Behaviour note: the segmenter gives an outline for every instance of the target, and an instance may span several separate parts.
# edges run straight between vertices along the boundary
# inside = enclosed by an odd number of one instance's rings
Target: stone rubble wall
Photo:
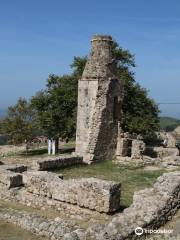
[[[83,158],[79,156],[75,156],[71,155],[73,156],[60,156],[56,158],[50,159],[43,159],[36,162],[35,163],[33,167],[34,169],[39,170],[47,170],[56,169],[73,165],[80,164],[83,162]]]
[[[129,139],[125,138],[119,138],[117,143],[117,147],[116,156],[119,156],[124,157],[128,156],[129,148]]]
[[[9,202],[17,203],[26,206],[36,209],[39,209],[45,211],[56,211],[59,216],[63,216],[63,218],[70,219],[82,220],[86,222],[90,220],[91,219],[101,219],[104,221],[108,221],[110,215],[105,213],[100,213],[96,211],[93,211],[87,208],[83,208],[76,205],[70,204],[65,202],[61,202],[57,200],[55,200],[51,198],[46,198],[46,197],[34,194],[31,193],[26,190],[25,187],[12,188],[7,191],[7,189],[4,185],[0,183],[0,199],[1,199],[8,203]]]
[[[24,174],[23,175],[23,180],[26,190],[31,193],[41,196],[52,198],[52,193],[54,188],[55,188],[57,181],[58,183],[62,181],[57,174],[48,172],[46,171],[32,171]]]
[[[110,79],[105,79],[99,82],[99,86],[96,99],[95,107],[91,121],[89,129],[89,140],[87,149],[87,153],[88,153],[92,156],[89,160],[91,161],[111,159],[115,157],[116,151],[118,131],[118,121],[120,118],[120,109],[121,91],[122,91],[121,87],[121,83],[118,79],[114,79],[108,78]],[[115,106],[114,100],[117,96],[118,113],[114,111],[117,110],[117,106]],[[114,117],[115,114],[119,116]]]
[[[0,166],[0,170],[6,170],[11,171],[17,173],[22,173],[26,171],[27,171],[27,166],[26,165],[18,164],[12,164],[8,165],[4,164]]]
[[[89,239],[95,239],[100,240],[109,239],[113,240],[116,239],[120,240],[127,239],[132,239],[135,234],[134,231],[136,227],[140,227],[148,229],[156,229],[164,225],[167,221],[171,219],[172,217],[180,207],[180,172],[178,171],[176,172],[166,173],[159,177],[157,181],[152,188],[146,189],[136,192],[135,192],[132,205],[124,210],[123,213],[119,213],[116,217],[114,217],[106,226],[100,225],[93,226],[86,230],[85,236]]]
[[[175,167],[180,167],[180,156],[170,156],[172,157],[167,157],[163,158],[162,166],[165,167],[172,167],[170,168],[174,167],[177,168]]]
[[[99,212],[108,212],[106,213],[117,211],[120,207],[120,184],[116,183],[116,182],[100,180],[95,178],[83,178],[79,179],[74,179],[62,181],[62,183],[60,184],[56,184],[53,190],[52,197],[52,198],[60,201],[67,202],[73,204],[77,204],[78,206],[87,208],[98,211]]]
[[[54,219],[47,219],[38,215],[29,213],[24,211],[9,209],[0,208],[0,219],[1,219],[9,223],[12,223],[22,228],[30,231],[35,234],[46,237],[53,240],[59,240],[63,239],[63,236],[70,232],[74,230],[74,231],[77,230],[77,226],[74,226],[68,222],[58,217]]]
[[[112,36],[94,36],[91,42],[92,46],[91,52],[89,56],[83,73],[78,85],[78,109],[77,120],[76,143],[76,153],[83,156],[83,161],[90,164],[94,161],[114,158],[116,152],[116,148],[118,131],[118,122],[121,118],[120,113],[121,113],[122,93],[123,89],[122,85],[122,81],[118,80],[116,76],[117,66],[113,58],[112,49]]]
[[[177,156],[178,154],[178,149],[176,148],[169,148],[159,147],[155,147],[152,149],[154,153],[155,153],[157,158],[163,159],[165,157]]]
[[[39,235],[46,236],[53,240],[61,240],[59,239],[68,240],[117,240],[130,239],[135,238],[134,231],[135,227],[140,227],[148,229],[156,229],[163,225],[172,218],[172,217],[180,207],[180,171],[175,172],[166,173],[159,177],[153,188],[150,188],[135,192],[132,205],[121,213],[119,213],[107,224],[99,224],[93,225],[86,229],[81,229],[77,226],[68,226],[68,223],[63,220],[59,219],[48,220],[36,215],[9,209],[0,209],[0,218],[8,222],[10,222]],[[13,191],[12,189],[7,192]]]
[[[145,145],[144,141],[140,140],[133,140],[132,143],[132,148],[131,157],[135,159],[142,158],[143,156],[143,154],[145,150]]]
[[[57,174],[50,173],[46,172],[40,172],[27,172],[24,176],[24,181],[26,189],[30,192],[37,195],[51,198],[59,201],[73,204],[77,204],[78,206],[87,208],[101,212],[113,212],[119,209],[120,205],[120,184],[115,182],[96,179],[97,178],[87,178],[64,180],[60,179]]]

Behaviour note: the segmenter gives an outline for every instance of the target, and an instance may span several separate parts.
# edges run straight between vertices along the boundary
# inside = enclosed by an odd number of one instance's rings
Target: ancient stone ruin
[[[139,191],[134,193],[133,202],[130,206],[123,211],[120,211],[121,205],[121,183],[112,181],[108,181],[95,178],[88,178],[64,179],[62,174],[51,173],[47,170],[60,169],[74,165],[88,163],[88,164],[101,160],[115,160],[118,162],[129,160],[131,163],[135,161],[148,161],[144,157],[146,150],[146,146],[141,136],[121,132],[121,113],[123,89],[121,80],[116,78],[116,63],[113,59],[112,50],[112,38],[109,36],[101,36],[97,35],[92,38],[92,49],[78,86],[78,108],[76,142],[76,149],[75,153],[67,155],[62,155],[52,158],[36,159],[30,166],[0,163],[0,199],[6,201],[18,203],[35,209],[54,210],[59,214],[59,217],[51,218],[40,216],[26,211],[9,208],[0,208],[0,218],[6,221],[17,225],[34,233],[48,238],[54,240],[76,240],[133,239],[135,233],[134,231],[137,226],[149,229],[151,228],[156,229],[165,224],[176,212],[180,206],[180,171],[167,173],[158,178],[156,183],[150,188]],[[155,148],[154,146],[153,151],[159,156],[153,159],[148,157],[148,160],[151,164],[159,158],[168,157],[172,157],[172,153],[171,149]],[[180,166],[180,159],[175,158],[171,163]],[[73,219],[78,217],[78,220],[74,224]],[[83,223],[88,221],[88,227]],[[95,221],[97,217],[99,221]]]
[[[92,49],[84,70],[82,77],[79,81],[78,88],[78,107],[77,122],[76,145],[76,154],[82,156],[83,156],[83,161],[89,163],[93,161],[100,160],[111,159],[115,156],[117,143],[118,129],[119,123],[121,116],[122,88],[122,84],[120,80],[116,78],[116,63],[113,59],[112,50],[112,40],[111,36],[98,36],[98,35],[92,38]]]
[[[21,210],[14,210],[11,208],[4,208],[0,209],[0,218],[23,228],[29,230],[38,235],[45,236],[53,240],[65,240],[74,239],[78,240],[91,239],[97,240],[112,239],[133,239],[134,231],[137,226],[146,229],[156,229],[165,224],[176,212],[180,206],[180,172],[176,172],[166,173],[159,177],[157,181],[152,188],[145,189],[134,193],[133,202],[130,207],[118,213],[107,222],[93,224],[87,228],[83,228],[73,224],[73,221],[62,218],[60,213],[59,218],[51,219]],[[120,208],[120,184],[115,182],[102,180],[94,178],[87,178],[64,180],[62,176],[44,171],[28,171],[22,172],[25,166],[11,166],[11,170],[6,170],[4,165],[4,169],[0,169],[0,199],[20,203],[34,208],[51,209],[61,212],[63,208],[71,216],[73,211],[75,215],[80,213],[82,217],[87,216],[94,217],[96,210],[99,214],[112,213]],[[107,216],[103,215],[104,219]]]

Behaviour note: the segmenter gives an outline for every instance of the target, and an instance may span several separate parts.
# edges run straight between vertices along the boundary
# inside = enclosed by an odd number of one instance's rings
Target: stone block
[[[133,140],[132,143],[132,150],[131,154],[132,158],[137,159],[143,158],[142,157],[145,150],[145,143],[141,140]]]
[[[52,194],[52,191],[56,183],[62,181],[62,176],[54,173],[52,173],[45,171],[31,171],[33,172],[28,172],[24,174],[23,175],[23,181],[26,188],[28,192],[38,195],[42,196],[46,196],[50,198],[51,198]]]
[[[78,156],[73,156],[69,155],[71,156],[60,156],[56,158],[50,159],[41,160],[36,162],[34,167],[35,167],[36,170],[47,170],[56,169],[64,167],[78,164],[82,163],[83,159],[82,157]]]
[[[52,198],[60,201],[67,202],[73,204],[77,204],[78,206],[87,208],[98,211],[99,212],[113,212],[119,209],[120,205],[120,183],[118,183],[110,181],[101,180],[96,178],[83,178],[79,179],[73,179],[62,181],[57,182],[52,191]]]
[[[109,181],[102,180],[94,178],[84,178],[78,179],[62,180],[62,176],[60,176],[54,173],[50,173],[45,171],[35,171],[33,172],[28,172],[23,175],[24,184],[28,192],[41,196],[51,198],[58,201],[74,204],[83,207],[98,211],[99,212],[114,212],[119,208],[120,204],[120,183]]]
[[[10,188],[18,187],[23,185],[22,175],[18,173],[14,173],[10,171],[4,170],[6,171],[2,170],[4,171],[0,171],[0,183],[1,183],[7,186],[8,190]]]
[[[116,155],[119,156],[124,157],[128,156],[129,150],[129,144],[130,140],[126,138],[120,138],[118,139],[117,148]]]

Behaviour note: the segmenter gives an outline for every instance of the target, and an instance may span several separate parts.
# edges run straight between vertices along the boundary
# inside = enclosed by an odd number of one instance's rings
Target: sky
[[[180,33],[180,0],[151,0],[151,1],[139,0],[71,0],[0,0],[0,109],[6,108],[10,105],[15,103],[19,97],[29,98],[37,92],[45,87],[47,76],[52,73],[60,75],[71,72],[70,64],[72,63],[74,56],[84,56],[88,54],[90,49],[90,40],[94,34],[110,34],[119,44],[123,48],[128,49],[135,55],[136,65],[135,71],[136,81],[149,90],[149,96],[155,99],[156,103],[164,103],[159,105],[163,115],[180,118],[180,104],[165,104],[168,103],[180,103]]]

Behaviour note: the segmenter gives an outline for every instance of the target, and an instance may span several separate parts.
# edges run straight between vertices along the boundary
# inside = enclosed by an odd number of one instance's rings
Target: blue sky
[[[153,0],[149,1],[139,0],[110,0],[93,0],[89,1],[81,0],[8,0],[0,0],[0,108],[5,108],[9,105],[15,103],[20,96],[29,98],[45,86],[47,77],[50,73],[61,74],[67,73],[71,71],[70,66],[74,56],[83,56],[88,54],[90,47],[90,40],[93,34],[99,33],[112,35],[123,48],[128,48],[135,56],[137,66],[135,70],[136,74],[136,81],[149,90],[149,95],[158,102],[180,102],[180,32],[180,0]],[[164,115],[176,116],[180,118],[180,105],[162,105],[161,108]]]

